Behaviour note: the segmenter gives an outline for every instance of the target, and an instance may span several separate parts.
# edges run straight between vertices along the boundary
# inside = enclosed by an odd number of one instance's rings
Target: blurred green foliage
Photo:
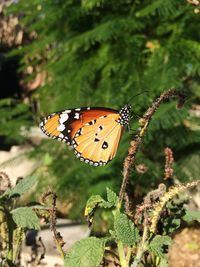
[[[141,174],[133,173],[129,186],[134,194],[140,197],[151,187],[162,181],[163,174],[164,158],[163,150],[167,145],[174,151],[176,175],[184,180],[198,177],[200,173],[195,167],[196,162],[200,162],[200,136],[198,127],[192,128],[199,123],[189,111],[194,104],[198,104],[200,97],[200,32],[198,26],[200,22],[200,13],[196,12],[197,8],[185,1],[173,0],[143,0],[120,0],[116,1],[94,0],[42,0],[20,0],[9,7],[8,12],[19,16],[21,24],[26,31],[37,36],[29,43],[12,51],[9,56],[21,55],[21,71],[29,66],[38,66],[38,72],[45,70],[48,74],[47,83],[32,94],[32,99],[37,102],[40,108],[37,113],[32,114],[33,119],[24,121],[23,112],[14,117],[10,116],[12,128],[17,127],[18,120],[23,126],[35,125],[36,120],[39,124],[40,117],[62,109],[85,106],[102,106],[119,109],[126,103],[131,103],[135,113],[141,115],[160,93],[172,87],[184,90],[188,96],[188,100],[182,111],[176,110],[174,101],[164,103],[154,116],[144,142],[138,155],[137,164],[143,163],[148,166],[148,172]],[[121,173],[123,160],[127,152],[128,144],[132,137],[132,131],[127,131],[123,137],[116,158],[105,167],[92,167],[78,161],[73,154],[65,145],[53,140],[46,140],[36,147],[33,153],[48,170],[41,182],[44,187],[51,183],[67,203],[73,203],[70,216],[75,218],[80,217],[87,198],[92,194],[102,194],[107,186],[117,192],[122,179]],[[5,128],[1,121],[0,126],[1,132],[11,138],[16,137],[10,131],[11,127]],[[131,122],[130,129],[137,129],[137,116]],[[149,92],[133,98],[133,96],[147,90]],[[6,112],[6,107],[1,104],[1,112]],[[20,104],[22,111],[25,104]]]

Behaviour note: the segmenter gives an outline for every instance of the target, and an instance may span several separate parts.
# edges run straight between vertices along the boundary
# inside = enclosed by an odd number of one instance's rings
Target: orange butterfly
[[[73,148],[76,156],[82,161],[94,166],[101,166],[105,165],[114,158],[121,138],[122,132],[124,127],[129,124],[131,106],[126,105],[119,111],[108,108],[97,107],[77,108],[54,113],[45,117],[40,124],[41,130],[49,137],[65,142]]]

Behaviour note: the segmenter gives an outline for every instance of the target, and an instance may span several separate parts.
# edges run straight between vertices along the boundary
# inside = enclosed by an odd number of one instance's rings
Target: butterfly
[[[51,114],[43,118],[40,124],[41,129],[47,136],[61,141],[72,147],[77,158],[84,162],[94,166],[102,166],[106,164],[115,157],[122,134],[124,127],[129,124],[131,105],[126,105],[119,111],[110,108],[98,107],[88,107],[69,109],[54,113]]]

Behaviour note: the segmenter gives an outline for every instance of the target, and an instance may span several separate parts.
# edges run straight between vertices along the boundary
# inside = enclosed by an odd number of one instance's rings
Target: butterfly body
[[[130,106],[126,105],[119,111],[109,108],[93,107],[70,109],[54,113],[49,115],[43,119],[40,125],[41,130],[49,137],[62,141],[71,146],[74,150],[75,155],[82,161],[94,166],[102,166],[107,164],[115,156],[121,137],[123,129],[129,122],[130,116]]]

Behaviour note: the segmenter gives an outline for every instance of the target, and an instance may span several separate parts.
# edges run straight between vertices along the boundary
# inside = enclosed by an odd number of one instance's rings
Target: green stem
[[[144,252],[143,250],[144,249],[140,247],[138,250],[138,251],[133,263],[132,263],[131,267],[137,267],[140,262]]]
[[[148,243],[148,239],[149,231],[146,220],[144,223],[145,225],[142,238],[141,242],[138,248],[138,250],[133,263],[132,263],[131,267],[137,267],[139,263],[140,263],[144,253],[146,250]]]
[[[54,236],[54,238],[57,249],[60,254],[61,257],[64,261],[65,255],[65,254],[60,244]]]
[[[9,210],[6,209],[6,207],[4,207],[4,211],[6,216],[6,220],[8,231],[8,248],[7,259],[8,261],[13,263],[13,235],[14,227],[11,214],[10,214]]]
[[[16,240],[15,245],[13,251],[13,262],[15,263],[17,259],[21,246],[24,235],[24,230],[21,228],[17,228],[15,231]]]
[[[119,256],[121,267],[128,267],[128,265],[125,255],[123,245],[121,241],[118,241],[117,243]]]
[[[132,251],[132,247],[128,247],[128,250],[126,255],[126,259],[128,266],[131,258]]]

